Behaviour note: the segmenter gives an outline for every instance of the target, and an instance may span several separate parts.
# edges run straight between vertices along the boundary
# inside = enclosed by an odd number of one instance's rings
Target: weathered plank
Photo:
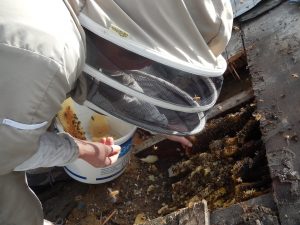
[[[241,36],[242,34],[240,30],[237,26],[233,26],[237,29],[233,29],[229,42],[225,49],[224,53],[222,54],[224,57],[228,62],[232,62],[239,58],[241,55],[245,53],[244,51],[243,44]]]
[[[244,22],[248,20],[250,20],[262,15],[280,4],[286,0],[265,0],[263,1],[262,1],[253,9],[241,15],[238,19],[239,21]]]
[[[243,25],[246,46],[256,46],[247,51],[248,61],[253,83],[254,92],[258,102],[258,111],[261,115],[261,128],[266,145],[268,161],[273,181],[274,197],[278,207],[281,224],[300,224],[300,150],[300,142],[297,140],[300,133],[300,77],[300,8],[296,5],[292,5],[285,2],[265,15]]]
[[[279,225],[278,219],[276,215],[277,209],[275,204],[271,193],[269,193],[247,201],[241,203],[235,204],[227,208],[221,209],[216,210],[211,213],[210,218],[211,225],[228,225],[249,224],[254,224],[275,225]]]
[[[167,215],[163,217],[159,217],[155,219],[145,223],[144,225],[209,225],[209,214],[206,201],[204,199],[203,201],[195,204],[191,207],[184,208],[182,209]]]
[[[208,120],[218,116],[219,115],[228,111],[249,101],[254,98],[253,90],[251,89],[243,91],[242,92],[218,104],[217,104],[208,112],[207,119]]]

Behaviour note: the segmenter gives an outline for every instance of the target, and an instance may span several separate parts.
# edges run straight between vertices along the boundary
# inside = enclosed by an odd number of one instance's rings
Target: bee
[[[193,97],[193,100],[199,103],[201,99],[201,97],[196,95]]]

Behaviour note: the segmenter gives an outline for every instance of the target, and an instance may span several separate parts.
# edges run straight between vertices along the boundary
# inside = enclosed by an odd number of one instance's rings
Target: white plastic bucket
[[[136,126],[127,123],[121,120],[111,116],[107,116],[106,120],[107,119],[110,131],[111,134],[117,133],[118,138],[114,140],[115,144],[121,146],[121,151],[119,156],[116,162],[110,166],[103,168],[96,168],[91,165],[82,159],[78,159],[64,167],[67,174],[74,179],[83,183],[96,184],[108,182],[118,177],[124,172],[129,161],[132,145],[132,138],[136,130]],[[86,128],[87,120],[94,111],[85,106],[81,106],[74,103],[76,113],[84,128]],[[57,127],[59,131],[63,130],[61,124],[57,120]]]
[[[122,174],[126,168],[127,165],[130,158],[130,154],[132,145],[132,137],[137,127],[134,126],[112,117],[108,117],[109,123],[112,129],[118,129],[118,133],[123,136],[115,141],[115,144],[121,146],[121,151],[119,156],[117,162],[108,167],[102,168],[96,168],[92,166],[83,160],[82,159],[78,159],[64,167],[66,173],[74,179],[81,182],[93,184],[104,183],[112,180],[116,178]]]

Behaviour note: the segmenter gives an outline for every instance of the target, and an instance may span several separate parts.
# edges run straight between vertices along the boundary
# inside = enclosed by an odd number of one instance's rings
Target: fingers
[[[183,147],[187,147],[191,148],[193,146],[192,142],[190,142],[187,138],[180,136],[166,135],[166,138],[173,141],[180,143]]]
[[[114,143],[114,139],[111,137],[104,137],[100,139],[100,143],[108,145],[113,145]]]
[[[180,144],[181,142],[182,146],[191,148],[193,145],[189,140],[184,137],[180,137],[179,142]]]
[[[97,168],[108,166],[116,162],[120,153],[121,147],[117,145],[108,145],[103,143],[103,142],[107,143],[112,143],[114,139],[108,138],[104,138],[99,141],[102,143],[96,142],[85,141],[75,140],[75,141],[78,147],[79,154],[78,158],[82,159],[87,162],[93,166]]]
[[[105,162],[104,161],[105,166],[110,166],[112,163],[112,161],[110,157],[106,157]]]
[[[117,161],[118,157],[120,153],[121,147],[117,145],[107,145],[104,147],[106,147],[105,149],[106,151],[105,166],[109,166]]]
[[[109,157],[120,153],[121,147],[118,145],[105,145],[106,157]]]
[[[114,145],[114,139],[111,137],[107,137],[106,144],[109,145]]]
[[[100,143],[105,144],[106,144],[106,137],[104,137],[100,139]]]
[[[108,157],[106,157],[105,162],[105,166],[109,166],[113,164],[117,161],[119,154],[115,154],[115,155]]]

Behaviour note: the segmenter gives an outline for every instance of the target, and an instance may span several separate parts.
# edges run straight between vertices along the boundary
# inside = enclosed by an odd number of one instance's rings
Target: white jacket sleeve
[[[36,160],[30,161],[30,168],[44,165],[44,161],[50,166],[54,164],[61,165],[75,158],[76,150],[74,143],[67,136],[63,136],[45,133],[49,125],[61,107],[61,103],[65,100],[67,94],[73,90],[82,70],[85,60],[85,37],[78,20],[68,5],[61,1],[44,0],[46,1],[27,0],[25,5],[16,0],[0,1],[0,66],[1,70],[0,83],[0,157],[0,175],[7,174],[16,169],[28,169],[19,166],[34,156]],[[23,126],[14,126],[19,123]]]
[[[57,133],[48,132],[41,136],[38,151],[32,156],[14,169],[14,171],[24,171],[37,168],[44,167],[63,166],[73,161],[78,158],[79,152],[78,147],[73,138],[69,135],[65,133],[55,134]]]

